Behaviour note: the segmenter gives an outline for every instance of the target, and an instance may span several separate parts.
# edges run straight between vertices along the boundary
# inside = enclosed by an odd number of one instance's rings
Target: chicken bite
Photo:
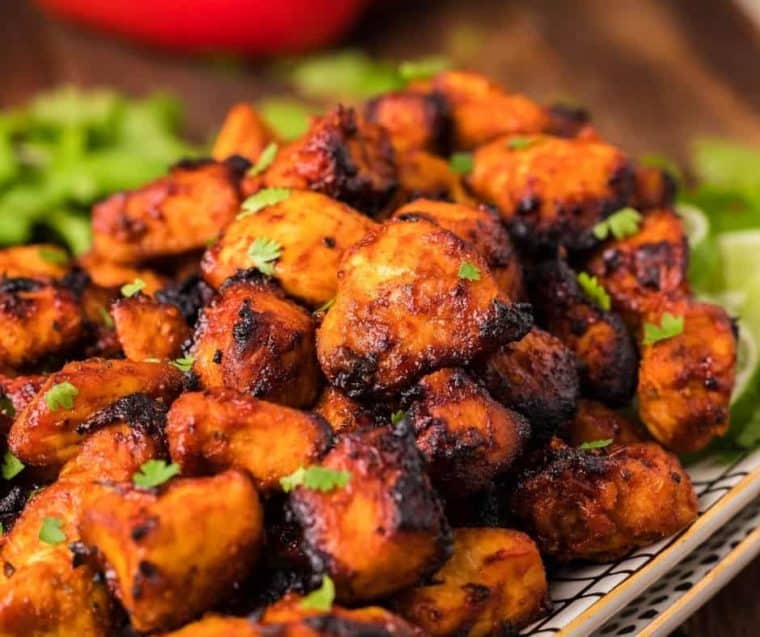
[[[287,299],[275,285],[256,272],[247,272],[228,280],[211,303],[203,309],[195,329],[191,351],[195,361],[193,369],[204,388],[231,388],[271,401],[295,407],[308,407],[315,401],[318,394],[320,379],[314,351],[314,320],[307,311]]]
[[[580,383],[573,354],[560,340],[543,330],[534,327],[522,339],[505,345],[478,364],[477,369],[491,395],[506,406],[517,411],[527,417],[531,424],[534,437],[540,441],[545,441],[557,430],[560,425],[573,416],[579,395]]]
[[[172,459],[182,467],[183,474],[188,475],[223,470],[233,466],[244,469],[252,476],[258,489],[268,491],[280,489],[279,480],[301,467],[317,463],[332,441],[331,429],[320,417],[283,406],[256,399],[228,388],[186,393],[173,403],[167,418],[166,434]]]
[[[422,198],[445,201],[457,202],[472,206],[477,206],[479,202],[470,195],[465,186],[462,176],[453,170],[449,162],[444,159],[424,151],[411,151],[398,156],[397,159],[399,188],[388,209],[389,213],[407,202]],[[388,215],[382,214],[383,219]]]
[[[59,247],[52,244],[36,244],[32,245],[18,245],[0,249],[0,279],[20,278],[45,279],[51,279],[55,280],[63,278],[69,269],[70,258],[66,251]]]
[[[314,307],[320,306],[334,297],[337,286],[338,262],[343,250],[363,237],[376,223],[348,206],[316,192],[292,190],[283,201],[266,207],[254,214],[243,214],[229,226],[223,235],[204,255],[202,265],[204,279],[217,289],[228,278],[243,270],[257,266],[257,259],[252,253],[255,240],[275,241],[280,247],[279,256],[273,265],[272,276],[280,283],[287,294],[297,298]]]
[[[221,162],[234,155],[246,158],[250,163],[255,163],[264,148],[274,140],[274,133],[255,109],[249,103],[238,103],[231,107],[214,142],[212,153],[214,159]]]
[[[574,251],[591,247],[597,242],[592,232],[594,225],[630,202],[634,187],[633,170],[629,159],[615,147],[599,141],[582,139],[567,139],[542,135],[525,137],[502,137],[475,151],[473,169],[468,181],[477,196],[496,206],[514,238],[530,250],[543,250],[560,244]]]
[[[190,337],[191,331],[179,309],[173,305],[157,302],[141,293],[133,296],[117,300],[112,306],[111,311],[118,339],[126,357],[134,361],[144,361],[148,359],[174,359],[180,355],[183,343]]]
[[[418,585],[398,595],[392,602],[394,608],[404,617],[421,628],[432,637],[486,637],[490,635],[512,634],[542,615],[549,604],[546,575],[536,544],[526,535],[515,530],[496,528],[460,528],[454,530],[454,543],[452,556],[432,577],[430,582]]]
[[[425,474],[423,463],[410,433],[381,428],[343,435],[320,465],[330,470],[349,472],[348,483],[325,492],[297,486],[291,495],[291,506],[296,519],[302,527],[304,547],[315,571],[325,571],[334,580],[338,599],[346,601],[368,600],[386,595],[410,585],[433,572],[448,555],[450,536],[440,503]]]
[[[684,321],[682,331],[657,342],[642,344],[638,386],[638,402],[639,416],[651,434],[665,446],[678,452],[691,452],[701,450],[716,436],[724,434],[728,430],[730,397],[734,385],[737,350],[736,327],[729,315],[721,307],[687,298],[664,301],[659,308],[646,316],[644,320],[654,326],[660,326],[666,314]]]
[[[239,184],[249,163],[233,158],[224,162],[206,160],[181,162],[173,167],[167,175],[133,191],[113,195],[93,208],[93,252],[103,259],[126,264],[132,264],[160,257],[176,255],[204,247],[209,239],[214,238],[238,213],[241,200]]]
[[[428,464],[428,472],[433,482],[447,494],[459,497],[480,491],[489,485],[495,477],[504,472],[521,453],[530,435],[530,425],[524,417],[496,402],[461,369],[443,369],[422,378],[410,394],[413,398],[408,416],[414,430],[418,447]]]
[[[647,437],[645,432],[641,426],[623,413],[614,410],[599,402],[585,399],[578,400],[576,415],[565,426],[561,436],[572,446],[579,446],[585,443],[604,441],[611,441],[618,444],[628,444],[646,441]]]
[[[224,598],[253,565],[263,540],[262,512],[257,493],[250,479],[240,471],[229,470],[212,477],[175,479],[159,491],[139,489],[127,485],[115,486],[93,501],[83,516],[81,531],[84,542],[97,548],[110,573],[108,583],[129,614],[132,626],[139,632],[151,632],[176,628]]]
[[[542,553],[562,562],[580,559],[603,562],[616,559],[637,547],[650,544],[682,530],[697,517],[697,500],[690,479],[676,457],[655,443],[616,445],[592,451],[568,447],[556,440],[519,478],[512,499],[513,509],[537,543]]]
[[[393,149],[386,130],[376,124],[358,121],[354,109],[339,106],[322,117],[314,118],[308,132],[299,139],[281,149],[263,176],[264,184],[269,187],[286,187],[302,190],[314,190],[345,203],[366,214],[373,215],[384,207],[392,195],[397,185]]]
[[[137,268],[127,265],[113,262],[92,252],[88,252],[78,258],[77,265],[87,273],[93,283],[101,288],[117,290],[126,284],[132,283],[137,280],[142,281],[145,285],[142,290],[144,294],[152,295],[167,284],[167,279],[163,276],[148,268]]]
[[[430,222],[420,219],[394,219],[386,222],[344,253],[339,270],[339,287],[334,304],[327,313],[317,334],[317,352],[322,369],[329,381],[350,396],[389,394],[409,386],[419,377],[438,368],[465,364],[506,342],[520,338],[531,326],[531,316],[526,305],[511,303],[499,288],[484,259],[456,236]]]
[[[334,387],[328,386],[323,391],[313,410],[326,420],[336,435],[352,432],[361,429],[374,426],[377,420],[374,415],[372,409],[350,398]]]

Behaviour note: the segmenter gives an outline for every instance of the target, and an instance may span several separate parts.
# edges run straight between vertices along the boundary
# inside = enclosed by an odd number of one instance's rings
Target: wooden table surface
[[[400,60],[445,51],[459,63],[490,74],[508,86],[541,100],[566,99],[588,106],[604,135],[634,154],[661,152],[685,162],[691,141],[700,136],[718,135],[760,144],[760,37],[756,28],[727,0],[532,0],[525,2],[502,0],[468,0],[390,1],[378,2],[347,41],[379,55]],[[221,65],[202,60],[189,60],[125,44],[80,29],[47,20],[22,0],[0,0],[0,106],[19,104],[40,89],[62,83],[112,86],[137,95],[163,88],[180,95],[186,102],[188,134],[205,139],[232,102],[255,99],[273,87],[258,64]],[[759,558],[675,633],[681,637],[755,637],[760,634],[760,562]]]

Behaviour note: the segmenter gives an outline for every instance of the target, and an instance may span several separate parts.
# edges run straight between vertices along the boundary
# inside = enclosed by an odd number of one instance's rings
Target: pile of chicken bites
[[[694,490],[675,453],[697,451],[726,430],[736,355],[736,325],[721,308],[694,299],[686,277],[688,248],[670,180],[659,170],[645,168],[599,137],[585,113],[565,107],[544,107],[472,73],[448,71],[352,108],[340,106],[313,121],[302,138],[283,144],[247,104],[231,109],[209,160],[182,161],[156,182],[111,197],[93,208],[93,250],[74,261],[53,245],[16,246],[0,252],[0,382],[6,450],[2,466],[0,636],[44,636],[141,634],[182,636],[488,636],[520,630],[550,610],[545,565],[613,559],[686,528],[698,513]]]

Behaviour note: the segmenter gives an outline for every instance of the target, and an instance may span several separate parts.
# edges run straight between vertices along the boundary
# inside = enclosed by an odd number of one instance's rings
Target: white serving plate
[[[715,535],[724,525],[760,495],[760,449],[729,464],[711,458],[687,467],[699,498],[699,516],[692,526],[681,533],[651,546],[640,549],[613,563],[562,569],[551,578],[550,592],[554,607],[549,615],[525,629],[522,634],[532,637],[587,637],[604,626],[602,635],[661,635],[682,621],[705,601],[760,549],[760,532],[750,534],[745,541],[735,547],[737,554],[731,550],[731,543],[737,541],[726,536],[715,549],[726,561],[711,562],[709,582],[690,587],[688,597],[685,585],[664,599],[660,599],[665,593],[653,596],[643,611],[670,607],[664,617],[646,612],[646,622],[653,624],[655,632],[635,632],[651,630],[633,621],[618,624],[611,633],[607,627],[615,623],[618,613],[666,576],[678,564],[703,545],[714,546],[709,537],[724,538],[723,534]],[[756,529],[760,516],[758,512],[758,518],[751,518],[752,529]],[[686,601],[676,603],[679,597]]]

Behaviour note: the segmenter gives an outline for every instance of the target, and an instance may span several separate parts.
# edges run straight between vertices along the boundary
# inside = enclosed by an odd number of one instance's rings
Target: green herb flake
[[[431,78],[438,74],[447,70],[451,67],[451,63],[449,59],[443,56],[431,56],[421,59],[402,62],[399,66],[398,73],[402,80],[409,82],[420,80],[426,80]]]
[[[577,280],[586,297],[604,311],[609,311],[611,306],[611,300],[603,285],[599,282],[595,276],[590,276],[587,272],[582,272],[577,275]]]
[[[40,248],[39,253],[40,258],[49,263],[57,265],[66,265],[69,261],[69,256],[62,250],[51,248]]]
[[[278,150],[278,146],[275,142],[271,142],[263,149],[254,165],[249,169],[249,175],[256,176],[264,172],[269,167],[276,157]]]
[[[592,232],[596,238],[602,240],[607,239],[610,234],[617,239],[623,239],[638,233],[642,216],[637,210],[627,207],[615,212],[605,219],[594,226]]]
[[[511,150],[521,150],[529,147],[535,144],[537,140],[535,138],[520,136],[512,136],[507,142],[507,147]]]
[[[289,188],[272,187],[263,189],[248,197],[243,203],[241,207],[241,212],[237,215],[237,219],[242,219],[258,212],[267,207],[278,204],[284,201],[290,196],[291,192]]]
[[[159,486],[180,473],[180,468],[178,464],[174,463],[168,464],[166,461],[153,459],[141,464],[139,472],[133,474],[133,482],[136,486],[144,488],[153,488]]]
[[[481,273],[479,269],[474,265],[470,263],[465,261],[460,266],[458,272],[458,278],[473,281],[478,281],[481,277]]]
[[[327,575],[323,575],[320,588],[310,592],[301,601],[300,605],[302,609],[326,612],[331,610],[335,595],[335,588],[332,579]]]
[[[613,443],[613,439],[603,439],[594,441],[584,442],[577,447],[582,450],[589,450],[603,448],[608,446]]]
[[[335,304],[336,299],[334,296],[316,309],[312,314],[320,314],[326,312]]]
[[[0,523],[0,535],[6,534],[5,533],[4,525],[1,523]]]
[[[274,264],[281,257],[282,245],[273,240],[265,238],[257,238],[251,245],[248,250],[248,255],[251,260],[254,267],[264,274],[271,276],[274,274],[275,268]]]
[[[24,469],[25,465],[10,451],[6,451],[4,455],[1,469],[2,475],[5,480],[10,480],[19,474]]]
[[[109,311],[104,307],[100,307],[99,312],[103,325],[109,328],[114,328],[114,322],[112,317]]]
[[[48,407],[52,412],[61,409],[71,410],[74,405],[74,399],[79,393],[78,389],[70,382],[65,381],[54,385],[45,393],[44,397]]]
[[[301,467],[289,475],[280,479],[280,484],[283,490],[287,493],[299,486],[312,490],[324,492],[330,491],[336,488],[342,488],[346,486],[351,479],[351,475],[349,471],[333,470],[325,467],[317,466],[311,466],[306,468]]]
[[[669,339],[682,333],[684,329],[684,317],[665,313],[661,318],[659,326],[651,323],[644,323],[644,332],[643,345],[650,345],[660,341]]]
[[[194,362],[194,357],[189,355],[184,357],[179,358],[171,362],[170,364],[180,371],[184,373],[190,372],[193,366]]]
[[[402,421],[407,415],[405,411],[400,410],[392,413],[390,417],[391,424],[395,425]]]
[[[121,287],[121,292],[124,297],[131,297],[142,291],[146,286],[146,282],[140,278],[136,278],[130,283],[126,284]]]
[[[458,152],[451,155],[449,159],[449,167],[455,172],[461,175],[467,175],[472,171],[473,165],[473,154],[468,152]]]
[[[38,536],[41,541],[52,545],[56,545],[62,543],[66,540],[66,536],[62,529],[62,521],[56,517],[46,516],[43,520]]]
[[[0,414],[12,419],[15,418],[16,412],[15,408],[12,401],[8,396],[0,395]]]

